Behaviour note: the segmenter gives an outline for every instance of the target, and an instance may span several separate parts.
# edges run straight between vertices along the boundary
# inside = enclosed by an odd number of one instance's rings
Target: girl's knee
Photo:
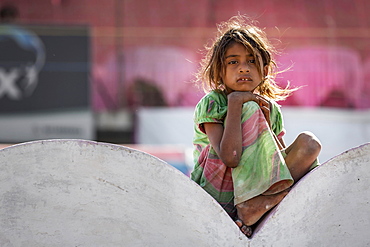
[[[321,143],[317,137],[312,133],[307,131],[300,133],[298,137],[297,136],[297,140],[302,148],[303,146],[304,148],[308,155],[315,155],[317,156],[321,150]]]

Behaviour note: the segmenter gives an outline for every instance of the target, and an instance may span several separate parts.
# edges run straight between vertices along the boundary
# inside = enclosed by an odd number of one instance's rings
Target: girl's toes
[[[235,222],[240,229],[242,233],[246,235],[249,239],[252,235],[253,231],[251,227],[246,225],[239,219],[235,221]]]

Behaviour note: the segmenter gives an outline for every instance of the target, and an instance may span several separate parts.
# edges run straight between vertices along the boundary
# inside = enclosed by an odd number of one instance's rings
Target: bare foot
[[[264,195],[271,195],[276,194],[285,190],[289,188],[294,183],[293,180],[284,180],[280,181],[271,186],[268,190],[261,194]]]
[[[279,193],[272,195],[260,195],[253,198],[249,200],[236,205],[238,217],[245,225],[250,226],[254,224],[267,212],[275,206],[288,194],[288,189]]]
[[[235,221],[235,222],[238,226],[244,235],[245,234],[249,239],[252,235],[253,231],[251,226],[249,226],[245,225],[242,221],[238,219],[238,220]]]

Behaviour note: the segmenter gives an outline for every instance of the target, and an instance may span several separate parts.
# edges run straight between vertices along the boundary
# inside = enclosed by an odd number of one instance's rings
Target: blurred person
[[[18,10],[15,6],[11,5],[5,5],[1,7],[0,12],[0,19],[1,23],[11,23],[15,22],[19,15]]]
[[[164,95],[160,88],[153,82],[149,80],[142,78],[135,78],[134,83],[128,88],[127,93],[128,104],[130,108],[135,109],[139,107],[163,107],[167,105]]]
[[[236,16],[218,25],[218,34],[212,45],[206,48],[207,53],[201,63],[201,67],[197,75],[198,81],[202,83],[207,94],[199,101],[194,111],[195,133],[193,141],[194,147],[194,169],[190,177],[219,202],[240,228],[247,237],[252,237],[253,228],[263,216],[281,201],[288,193],[292,185],[319,164],[317,158],[321,149],[321,144],[315,135],[309,132],[300,133],[292,144],[287,147],[283,139],[285,132],[282,113],[276,101],[283,100],[297,89],[279,87],[274,80],[277,70],[273,55],[277,53],[264,32],[245,16]]]

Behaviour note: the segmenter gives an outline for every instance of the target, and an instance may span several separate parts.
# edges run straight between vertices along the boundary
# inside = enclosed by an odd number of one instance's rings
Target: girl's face
[[[246,47],[243,44],[235,42],[226,50],[225,57],[225,67],[221,75],[222,80],[226,88],[227,95],[228,94],[234,91],[244,91],[253,92],[260,83],[261,83],[262,79],[255,61],[252,52]],[[266,75],[266,67],[265,66],[264,71]]]

